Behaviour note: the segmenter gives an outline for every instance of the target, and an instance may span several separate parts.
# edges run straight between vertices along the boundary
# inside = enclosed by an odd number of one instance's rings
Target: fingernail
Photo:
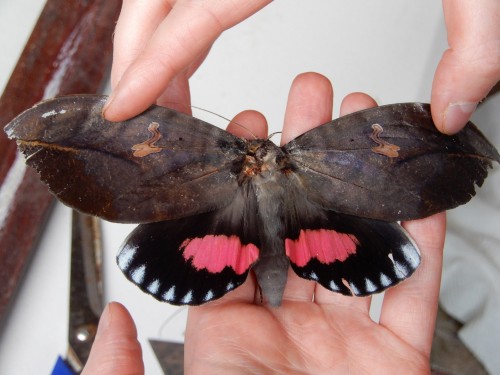
[[[444,129],[445,133],[450,134],[454,134],[461,130],[464,125],[468,122],[472,114],[475,110],[477,106],[477,103],[469,103],[450,103],[447,108],[445,112],[444,125]]]
[[[111,324],[111,320],[110,304],[107,304],[102,313],[99,322],[96,334],[96,338],[104,334],[108,329]]]

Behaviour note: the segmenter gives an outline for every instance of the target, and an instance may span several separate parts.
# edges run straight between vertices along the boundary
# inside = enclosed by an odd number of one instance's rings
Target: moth
[[[280,148],[268,139],[242,139],[198,119],[163,107],[153,106],[139,116],[124,122],[110,123],[101,116],[106,96],[77,95],[42,102],[18,116],[4,128],[9,137],[15,139],[28,164],[37,170],[42,180],[59,200],[76,209],[114,222],[139,224],[124,242],[117,257],[118,266],[133,283],[159,300],[178,305],[199,305],[221,297],[244,282],[250,270],[254,272],[264,300],[274,307],[280,305],[290,266],[302,278],[315,281],[331,291],[346,295],[363,296],[383,291],[409,277],[420,263],[419,249],[398,221],[417,219],[467,203],[475,193],[475,186],[481,186],[493,161],[500,162],[500,154],[471,122],[458,135],[446,136],[436,130],[431,118],[429,105],[416,103],[393,104],[354,113],[314,128]]]

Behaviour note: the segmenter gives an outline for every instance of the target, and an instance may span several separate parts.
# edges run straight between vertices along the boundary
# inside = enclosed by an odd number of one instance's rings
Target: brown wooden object
[[[97,93],[102,90],[109,75],[109,69],[112,57],[112,35],[122,2],[115,0],[48,0],[29,39],[0,100],[0,124],[2,128],[19,113],[43,99],[63,94],[82,93]],[[34,171],[30,168],[24,169],[20,161],[16,161],[16,142],[8,140],[4,132],[0,130],[0,183],[3,202],[0,200],[0,323],[2,323],[12,299],[26,269],[45,224],[53,199]]]

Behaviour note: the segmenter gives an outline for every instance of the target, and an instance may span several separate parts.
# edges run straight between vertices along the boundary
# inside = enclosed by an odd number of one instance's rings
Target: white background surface
[[[406,1],[388,0],[374,2],[357,0],[343,1],[319,0],[312,2],[289,0],[273,3],[250,19],[228,31],[218,40],[204,64],[191,80],[192,104],[230,118],[241,110],[256,109],[266,114],[272,131],[280,130],[289,88],[294,77],[301,72],[317,71],[330,78],[334,84],[336,95],[335,116],[341,98],[349,92],[364,91],[372,95],[382,104],[412,101],[429,101],[433,73],[446,44],[441,2],[433,0]],[[64,354],[66,350],[69,256],[70,240],[70,209],[57,205],[2,334],[0,345],[0,374],[49,374],[58,354]],[[116,300],[126,304],[135,320],[142,340],[147,374],[162,374],[146,339],[153,338],[182,340],[185,309],[167,325],[163,324],[176,309],[166,304],[161,304],[141,292],[124,278],[113,261],[118,247],[133,226],[104,223],[105,269],[105,292],[107,301]],[[5,85],[43,5],[43,0],[0,0],[0,89]],[[210,117],[209,122],[225,125],[221,120]],[[493,224],[488,230],[495,232],[500,227]],[[500,142],[498,137],[492,141],[498,146]],[[498,193],[490,198],[499,201]]]

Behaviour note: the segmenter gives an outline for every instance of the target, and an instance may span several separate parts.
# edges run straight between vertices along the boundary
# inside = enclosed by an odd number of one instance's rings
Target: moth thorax
[[[277,160],[282,158],[283,151],[269,140],[255,140],[248,143],[247,152],[243,164],[242,170],[245,176],[249,177],[258,176],[258,175],[263,176],[275,172],[278,168]]]

